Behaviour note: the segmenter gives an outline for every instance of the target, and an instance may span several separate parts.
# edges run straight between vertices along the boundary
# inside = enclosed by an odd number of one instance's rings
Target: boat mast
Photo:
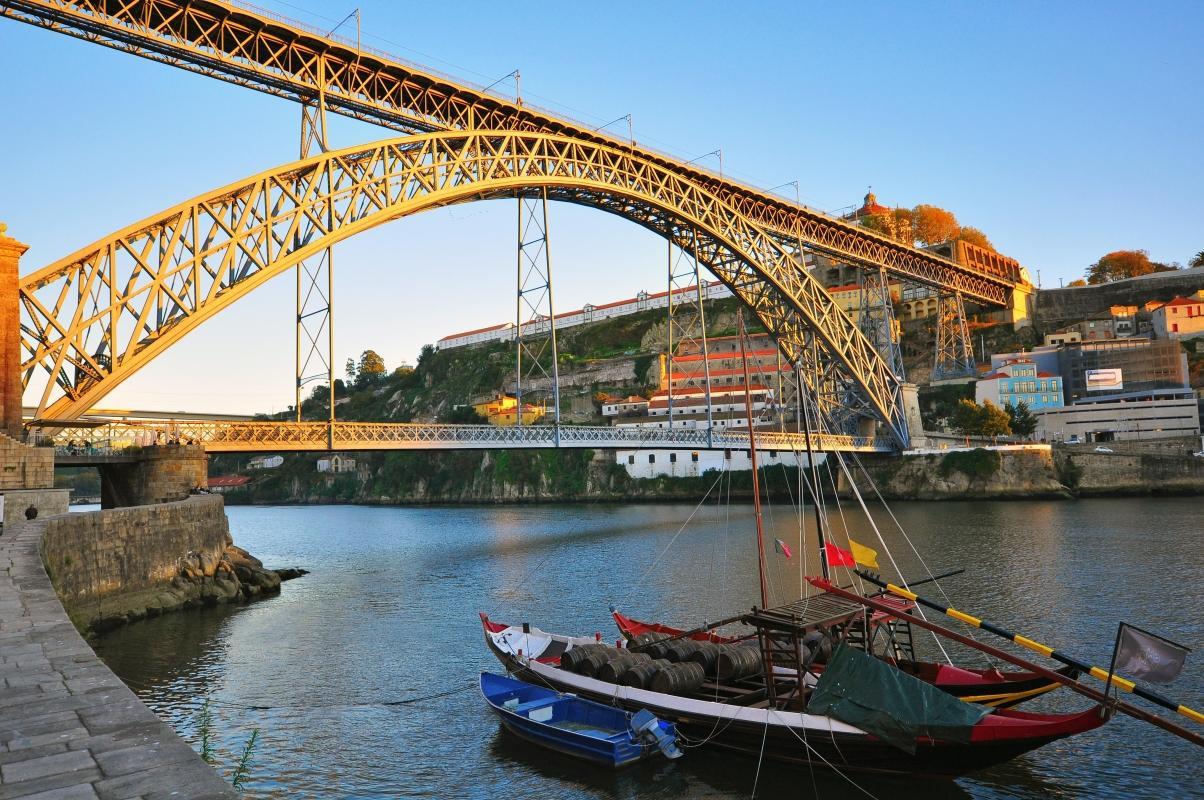
[[[830,579],[829,569],[823,525],[823,516],[820,506],[820,488],[818,471],[816,467],[811,437],[811,418],[805,407],[806,395],[803,390],[803,383],[799,375],[799,382],[800,386],[799,399],[800,406],[804,406],[802,417],[804,428],[808,464],[811,474],[811,484],[820,562],[822,575],[825,580]],[[813,404],[811,410],[816,410]],[[818,423],[818,413],[815,417]]]
[[[757,540],[761,608],[768,608],[768,602],[765,555],[757,457],[754,429],[746,346],[746,333],[742,308],[738,313],[745,396],[746,415],[748,427],[750,463],[752,474],[753,499]]]

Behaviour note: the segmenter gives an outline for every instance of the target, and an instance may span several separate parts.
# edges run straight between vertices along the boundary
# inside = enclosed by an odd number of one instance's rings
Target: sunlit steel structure
[[[986,306],[1007,307],[1024,280],[1019,271],[988,262],[969,266],[911,247],[772,194],[610,134],[263,11],[213,0],[0,0],[0,15],[293,100],[303,105],[303,152],[310,127],[324,151],[190,200],[115,233],[21,280],[23,377],[28,388],[39,368],[48,376],[39,386],[39,419],[73,419],[194,327],[277,274],[319,256],[340,240],[384,222],[434,207],[487,198],[538,196],[592,206],[631,219],[688,249],[758,315],[791,362],[801,364],[821,406],[856,391],[861,410],[882,422],[900,446],[907,442],[899,406],[900,378],[872,344],[800,265],[806,250],[929,285]],[[325,150],[325,112],[340,113],[412,135],[405,138],[335,151]],[[305,380],[299,346],[298,387]],[[298,321],[305,316],[299,289]],[[329,333],[330,297],[324,309]]]

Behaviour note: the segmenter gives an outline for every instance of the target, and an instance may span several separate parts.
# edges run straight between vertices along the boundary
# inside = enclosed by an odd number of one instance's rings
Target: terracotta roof
[[[1200,305],[1204,304],[1204,300],[1200,299],[1194,299],[1181,297],[1177,297],[1166,303],[1163,307],[1174,306],[1193,305]]]
[[[1045,378],[1060,378],[1061,376],[1053,373],[1043,372],[1038,372],[1036,377]]]
[[[445,336],[438,340],[440,342],[455,338],[458,338],[474,334],[488,332],[512,326],[510,322],[496,325],[452,334]]]
[[[848,291],[860,291],[861,287],[857,284],[847,284],[841,286],[833,287],[829,287],[827,291],[830,293]]]
[[[208,478],[208,484],[209,488],[213,488],[236,487],[248,484],[252,478],[245,476],[216,476]]]
[[[708,352],[708,360],[738,358],[741,356],[736,352],[722,353]],[[672,361],[677,362],[702,360],[702,353],[679,356],[674,356]],[[775,349],[748,351],[747,356],[758,356],[775,355],[778,351]]]

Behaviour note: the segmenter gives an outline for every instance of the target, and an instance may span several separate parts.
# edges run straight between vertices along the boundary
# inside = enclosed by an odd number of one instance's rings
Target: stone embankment
[[[46,519],[40,546],[42,559],[66,610],[79,629],[101,632],[115,626],[183,608],[242,601],[279,591],[281,575],[232,543],[221,497],[214,495],[198,495],[173,503],[67,514]],[[287,574],[292,576],[303,571],[289,570]]]
[[[1193,457],[1187,448],[1139,448],[1117,443],[1106,447],[1114,452],[1096,452],[1094,445],[1079,447],[1034,446],[1012,449],[978,449],[886,457],[862,458],[869,476],[885,498],[896,500],[1020,499],[1061,498],[1096,496],[1190,495],[1204,493],[1204,458]],[[856,483],[862,492],[871,491],[864,475]]]
[[[0,539],[0,798],[79,799],[174,798],[178,800],[216,800],[240,796],[100,661],[68,618],[42,565],[41,541],[50,519],[7,525]]]

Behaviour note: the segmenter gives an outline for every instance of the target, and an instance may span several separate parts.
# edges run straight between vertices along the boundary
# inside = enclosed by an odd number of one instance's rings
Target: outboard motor
[[[632,716],[630,724],[633,731],[643,740],[651,744],[655,744],[667,758],[675,760],[684,754],[676,745],[676,737],[663,729],[659,719],[646,709],[642,709]]]

